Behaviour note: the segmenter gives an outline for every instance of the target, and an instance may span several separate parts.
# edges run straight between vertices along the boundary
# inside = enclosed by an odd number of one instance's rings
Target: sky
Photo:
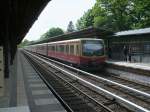
[[[57,27],[62,28],[65,32],[69,23],[69,21],[73,21],[74,24],[74,26],[77,21],[84,13],[85,12],[89,9],[93,7],[96,1],[97,0],[53,0],[48,3],[48,4],[42,12],[29,31],[25,37],[25,39],[26,39],[30,40],[28,41],[35,40],[39,39],[42,34],[43,34],[51,28],[53,27]]]

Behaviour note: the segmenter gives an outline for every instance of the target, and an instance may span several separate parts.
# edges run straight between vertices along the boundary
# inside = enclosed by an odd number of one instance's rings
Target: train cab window
[[[70,45],[70,54],[74,54],[74,45]]]
[[[104,46],[102,42],[101,41],[93,40],[85,40],[87,41],[83,41],[82,44],[82,49],[83,47],[82,51],[84,56],[100,56],[104,55]]]

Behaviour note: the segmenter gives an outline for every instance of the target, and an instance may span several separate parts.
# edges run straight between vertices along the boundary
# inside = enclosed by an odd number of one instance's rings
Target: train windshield
[[[104,55],[104,45],[102,41],[96,40],[85,40],[82,42],[83,54],[85,56],[100,56]]]

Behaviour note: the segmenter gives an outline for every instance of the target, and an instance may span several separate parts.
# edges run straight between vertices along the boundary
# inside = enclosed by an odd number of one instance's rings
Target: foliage
[[[81,18],[77,20],[76,26],[78,30],[84,29],[84,28],[88,27],[93,26],[93,21],[94,23],[93,19],[94,21],[94,15],[93,17],[92,11],[90,8],[88,11],[84,13],[84,14]]]
[[[64,34],[64,33],[62,29],[57,27],[58,28],[51,28],[45,33],[40,37],[40,40],[48,39],[49,38],[63,34]]]
[[[70,21],[67,28],[67,32],[71,32],[75,31],[75,28],[72,21]]]
[[[99,9],[100,7],[103,12],[103,15],[98,15],[101,17],[105,17],[105,22],[106,22],[105,26],[108,28],[110,28],[111,26],[112,30],[118,31],[121,30],[125,30],[129,29],[130,25],[130,15],[133,8],[132,9],[132,4],[131,0],[130,1],[128,0],[122,0],[124,1],[120,0],[97,0],[97,7],[94,7],[96,8],[98,7]]]
[[[29,44],[30,42],[30,41],[26,39],[18,45],[19,48],[20,46],[20,48],[25,46]]]
[[[134,7],[133,13],[136,15],[132,18],[134,22],[134,24],[132,26],[132,28],[135,28],[148,27],[150,26],[150,0],[134,0],[134,4],[135,2]]]
[[[149,27],[150,25],[150,0],[97,0],[96,4],[94,5],[92,9],[88,10],[77,22],[76,27],[77,25],[77,29],[82,29],[91,26],[108,29],[115,31],[126,30],[140,28]]]

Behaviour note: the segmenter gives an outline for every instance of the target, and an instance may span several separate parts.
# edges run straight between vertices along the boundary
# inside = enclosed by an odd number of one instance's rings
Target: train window
[[[69,54],[69,45],[66,45],[66,53]]]
[[[64,45],[64,52],[66,55],[66,45]]]
[[[57,51],[60,52],[60,45],[57,45]]]
[[[63,53],[65,50],[65,46],[63,44],[61,49]]]
[[[79,45],[76,45],[76,55],[79,55]]]
[[[55,51],[55,46],[51,46],[51,50],[54,51]]]
[[[51,46],[48,46],[48,49],[51,51],[52,50]]]
[[[42,50],[42,46],[39,46],[39,50]]]
[[[58,51],[58,45],[56,45],[56,51]]]
[[[61,52],[61,46],[60,44],[58,48],[59,52]]]
[[[49,50],[54,51],[55,49],[55,47],[53,46],[49,46]]]
[[[60,45],[59,48],[60,46],[60,52],[64,52],[64,45]]]
[[[74,45],[70,45],[70,54],[74,54]]]

